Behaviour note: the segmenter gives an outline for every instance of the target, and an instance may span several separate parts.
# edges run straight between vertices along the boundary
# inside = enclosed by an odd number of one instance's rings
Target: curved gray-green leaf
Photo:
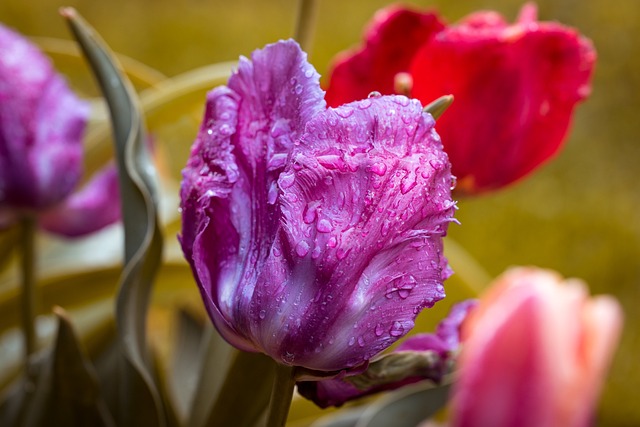
[[[130,83],[123,74],[112,53],[92,28],[71,7],[61,11],[83,51],[96,77],[110,109],[119,174],[123,221],[125,230],[124,267],[116,303],[116,318],[121,346],[124,357],[123,368],[120,373],[120,398],[117,420],[120,426],[166,426],[166,421],[162,402],[150,367],[146,339],[146,317],[153,281],[161,262],[162,242],[157,216],[157,193],[154,182],[154,168],[145,147],[145,135],[142,117],[136,96]]]
[[[414,385],[405,387],[395,392],[390,394],[370,405],[360,418],[355,427],[385,427],[393,425],[395,427],[414,427],[432,416],[446,404],[448,397],[450,385],[435,386],[429,380]]]

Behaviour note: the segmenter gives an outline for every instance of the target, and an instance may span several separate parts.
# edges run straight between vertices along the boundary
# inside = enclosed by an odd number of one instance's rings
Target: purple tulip
[[[95,179],[69,202],[69,197],[82,175],[82,138],[89,113],[89,106],[77,98],[69,89],[63,78],[55,72],[49,60],[30,42],[18,34],[0,25],[0,229],[10,226],[23,215],[38,214],[42,219],[42,225],[54,232],[69,236],[73,236],[93,231],[118,219],[120,215],[119,210],[117,179],[113,168],[106,169],[99,178]]]
[[[412,329],[417,314],[444,297],[443,281],[451,274],[442,252],[442,239],[453,216],[450,165],[434,126],[434,120],[417,101],[401,96],[379,96],[327,109],[317,73],[295,41],[282,41],[253,52],[251,60],[241,58],[237,72],[230,77],[228,86],[216,88],[208,94],[204,119],[183,175],[181,198],[183,226],[180,242],[192,269],[211,319],[224,338],[241,350],[265,353],[281,363],[326,372],[359,367]]]

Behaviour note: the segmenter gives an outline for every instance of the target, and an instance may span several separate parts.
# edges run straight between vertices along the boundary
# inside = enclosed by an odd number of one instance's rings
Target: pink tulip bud
[[[589,297],[586,285],[579,280],[564,280],[554,272],[532,268],[516,268],[504,273],[481,300],[478,308],[471,313],[462,330],[463,348],[459,363],[459,372],[452,398],[453,426],[525,427],[530,426],[565,427],[590,425],[594,407],[619,337],[622,325],[622,312],[619,303],[610,296]]]

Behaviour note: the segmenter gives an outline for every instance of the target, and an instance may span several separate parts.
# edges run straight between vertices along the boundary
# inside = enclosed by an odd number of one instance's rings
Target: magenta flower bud
[[[36,47],[23,37],[0,25],[0,229],[9,226],[24,214],[40,214],[49,216],[43,225],[57,233],[71,236],[93,231],[118,219],[119,213],[117,178],[113,172],[105,171],[100,179],[93,180],[69,205],[66,200],[80,179],[82,162],[82,138],[89,112],[88,104],[78,99],[69,89],[63,78],[55,72],[50,62]],[[73,219],[82,218],[81,224]]]
[[[450,273],[442,251],[442,238],[453,215],[450,166],[430,115],[423,112],[420,103],[402,96],[374,97],[327,110],[317,74],[295,41],[281,41],[254,52],[250,61],[243,57],[227,85],[213,90],[208,95],[204,119],[184,172],[181,191],[183,226],[180,242],[192,269],[208,312],[218,330],[229,342],[242,350],[265,353],[281,363],[327,372],[359,366],[406,334],[414,325],[416,314],[444,297],[443,281]]]

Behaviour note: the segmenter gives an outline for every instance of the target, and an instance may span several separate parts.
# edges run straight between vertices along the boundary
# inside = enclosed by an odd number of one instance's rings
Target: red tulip
[[[339,56],[330,76],[326,100],[331,105],[338,105],[361,97],[371,91],[378,91],[384,94],[399,91],[408,94],[426,104],[443,95],[454,94],[455,102],[439,121],[437,128],[452,164],[453,172],[458,178],[458,192],[477,193],[502,187],[530,173],[557,152],[565,140],[576,104],[588,95],[596,54],[590,41],[574,30],[554,22],[537,22],[535,5],[529,4],[523,8],[515,24],[509,24],[496,12],[477,12],[450,26],[444,27],[434,13],[422,13],[394,7],[379,12],[366,34],[366,45],[355,53]]]
[[[536,426],[557,427],[586,426],[590,424],[594,406],[619,337],[622,324],[622,311],[616,300],[607,296],[588,297],[586,285],[576,280],[564,280],[553,272],[531,268],[518,268],[506,272],[480,301],[479,306],[469,315],[462,328],[463,349],[459,361],[459,374],[454,386],[452,401],[453,426],[530,427]]]

